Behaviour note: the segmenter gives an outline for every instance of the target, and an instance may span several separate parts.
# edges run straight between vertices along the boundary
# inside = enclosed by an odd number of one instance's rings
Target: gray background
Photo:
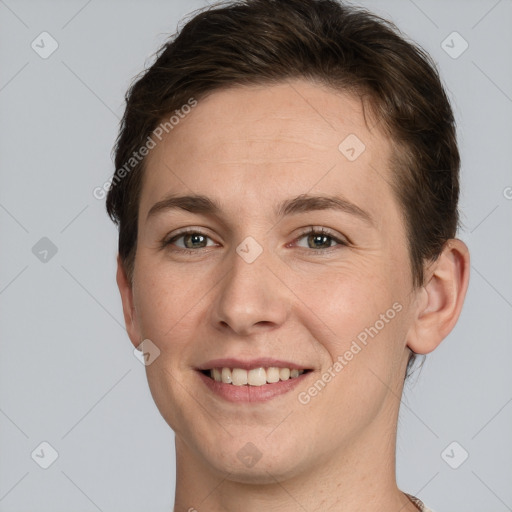
[[[0,1],[0,225],[2,234],[0,276],[1,347],[0,370],[0,511],[170,511],[173,500],[174,484],[173,434],[156,409],[149,392],[143,365],[135,358],[124,327],[120,300],[115,282],[116,230],[104,212],[104,202],[93,198],[92,189],[103,184],[114,170],[110,154],[124,106],[124,94],[129,84],[185,14],[206,4],[202,1]],[[509,369],[512,358],[512,229],[512,65],[511,1],[374,1],[363,4],[396,22],[403,31],[429,51],[438,64],[456,110],[463,163],[461,204],[464,226],[459,235],[469,245],[472,256],[472,276],[465,307],[458,325],[406,388],[401,411],[397,454],[399,487],[420,497],[437,512],[498,512],[512,510],[512,377]],[[60,46],[45,60],[30,45],[46,30]],[[50,453],[38,447],[44,440],[54,447],[59,457],[47,470],[39,466]],[[467,50],[455,59],[447,53],[459,53],[464,45],[455,30],[470,44]],[[47,245],[50,239],[58,252],[42,253]]]

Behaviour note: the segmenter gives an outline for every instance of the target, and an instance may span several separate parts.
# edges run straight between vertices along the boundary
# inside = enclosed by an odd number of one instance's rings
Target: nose
[[[240,336],[246,336],[265,330],[273,330],[285,322],[289,314],[291,306],[291,293],[281,280],[277,277],[276,270],[270,264],[272,258],[267,255],[265,251],[254,261],[250,263],[234,251],[228,263],[231,267],[219,285],[213,311],[215,327],[223,332],[230,331]]]

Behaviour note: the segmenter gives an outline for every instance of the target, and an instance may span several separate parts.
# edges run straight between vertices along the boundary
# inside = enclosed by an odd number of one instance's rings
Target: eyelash
[[[347,241],[341,240],[328,230],[322,227],[316,228],[314,226],[310,226],[297,237],[293,242],[296,242],[306,236],[315,235],[325,236],[329,238],[340,246],[348,246],[349,244]],[[189,234],[196,234],[212,239],[205,233],[196,229],[187,229],[180,232],[169,239],[164,239],[161,244],[162,249],[172,245],[173,242]],[[200,249],[206,249],[206,247],[196,249],[179,248],[171,250],[187,254],[198,254]],[[319,249],[301,248],[306,250],[313,251],[317,253],[322,253],[333,250],[335,248],[333,247]]]

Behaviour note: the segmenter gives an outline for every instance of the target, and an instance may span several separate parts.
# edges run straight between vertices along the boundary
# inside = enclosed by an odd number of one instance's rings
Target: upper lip
[[[238,368],[248,370],[264,367],[263,368],[273,367],[303,370],[310,369],[310,367],[288,361],[281,360],[265,357],[267,358],[259,358],[248,360],[242,360],[234,358],[223,358],[211,360],[197,367],[198,370],[210,370],[214,368]]]

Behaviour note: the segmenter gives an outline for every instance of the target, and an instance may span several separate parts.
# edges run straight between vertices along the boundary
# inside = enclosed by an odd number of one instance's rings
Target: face
[[[401,212],[390,187],[391,141],[382,133],[366,125],[361,103],[356,97],[297,79],[280,85],[239,87],[213,93],[202,101],[149,153],[140,202],[138,236],[132,290],[122,298],[132,312],[128,330],[134,345],[148,338],[161,353],[146,369],[150,390],[162,415],[175,432],[180,448],[213,472],[230,472],[234,480],[266,482],[324,466],[344,454],[382,443],[382,428],[394,428],[408,354],[407,337],[416,313],[405,230]]]

